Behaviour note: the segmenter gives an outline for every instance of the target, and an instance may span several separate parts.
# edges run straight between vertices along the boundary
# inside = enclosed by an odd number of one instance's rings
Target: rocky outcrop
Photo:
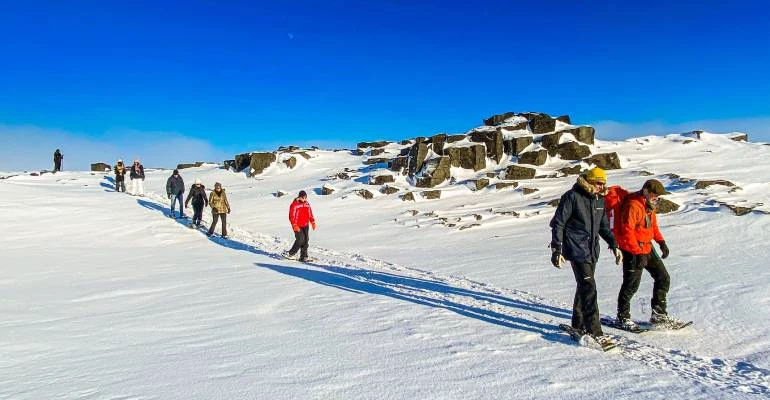
[[[576,166],[569,167],[565,167],[558,169],[557,170],[557,171],[562,173],[565,175],[577,175],[581,173],[582,169],[581,165],[574,165]]]
[[[395,179],[393,175],[386,174],[384,175],[369,176],[369,184],[372,185],[382,185],[386,183],[390,183],[395,182]]]
[[[449,157],[444,156],[432,159],[425,163],[423,169],[417,177],[416,182],[416,187],[427,188],[431,188],[449,179],[450,177],[450,170],[451,162]]]
[[[533,150],[522,153],[520,153],[518,157],[518,161],[520,164],[541,165],[545,164],[547,160],[548,154],[548,150],[541,148],[539,149]]]
[[[568,133],[573,135],[577,141],[587,144],[594,144],[595,134],[595,128],[588,126],[580,126],[578,127],[562,130],[561,129],[560,133]]]
[[[555,131],[556,125],[556,120],[545,114],[541,114],[532,117],[529,121],[529,127],[533,134],[541,134]]]
[[[201,162],[196,162],[194,163],[183,163],[177,164],[176,169],[182,169],[198,167],[202,166],[205,163]]]
[[[409,192],[405,194],[400,196],[401,200],[404,201],[415,201],[415,200],[413,192]]]
[[[586,145],[581,144],[577,142],[565,142],[557,146],[555,153],[564,160],[580,160],[591,155],[590,148]]]
[[[368,165],[372,165],[382,163],[389,163],[390,159],[386,157],[368,157],[363,163],[363,164]]]
[[[243,153],[235,156],[234,163],[234,168],[236,172],[240,172],[248,168],[251,161],[251,153]]]
[[[393,194],[399,192],[399,190],[398,188],[386,185],[380,189],[381,194],[382,193],[388,195]]]
[[[274,194],[275,197],[280,197],[278,198],[285,196],[289,194],[288,192],[281,190],[277,190]]]
[[[329,185],[323,185],[321,189],[321,194],[324,195],[331,195],[335,190],[335,188],[334,188]]]
[[[283,160],[283,162],[288,168],[293,169],[295,166],[296,168],[297,161],[298,160],[294,157],[290,157],[288,158]]]
[[[505,179],[510,180],[534,179],[536,172],[536,169],[516,165],[512,165],[507,168],[505,174]]]
[[[495,188],[495,189],[499,190],[510,187],[515,188],[519,185],[518,184],[517,182],[498,182],[494,184]]]
[[[368,200],[373,198],[374,197],[373,193],[368,190],[364,189],[361,189],[356,191],[356,194],[361,197]]]
[[[441,191],[439,190],[432,190],[428,191],[424,191],[420,193],[424,198],[429,199],[439,199],[441,195]]]
[[[656,214],[663,214],[675,211],[679,209],[679,205],[673,202],[662,197],[659,197],[656,208]]]
[[[276,154],[272,153],[260,152],[254,152],[256,153],[251,153],[249,167],[248,176],[252,177],[253,176],[260,174],[268,167],[277,160]]]
[[[555,156],[557,148],[559,144],[560,139],[563,134],[562,132],[557,132],[551,134],[543,135],[540,139],[540,145],[546,149],[547,149],[550,155]]]
[[[748,142],[748,135],[745,133],[735,133],[737,134],[732,134],[728,136],[731,140],[735,141],[739,141]]]
[[[527,147],[533,143],[534,138],[531,136],[520,136],[503,141],[503,148],[505,153],[513,156],[517,156]]]
[[[235,168],[235,160],[224,160],[222,168],[226,170],[228,170],[232,168]]]
[[[486,119],[483,120],[485,126],[496,126],[502,124],[505,120],[513,117],[517,115],[516,114],[512,112],[506,112],[506,113],[495,115]]]
[[[370,157],[379,155],[385,152],[385,149],[380,148],[377,148],[370,150],[370,154],[369,152]]]
[[[454,167],[469,169],[476,171],[486,168],[486,151],[484,145],[478,144],[460,147],[452,147],[444,149],[445,155],[449,157],[451,166]]]
[[[481,178],[474,181],[471,181],[471,188],[472,190],[477,191],[486,188],[489,184],[489,179],[483,178]]]
[[[98,163],[93,163],[90,165],[92,173],[93,172],[107,172],[112,170],[112,167],[108,164],[100,162]]]
[[[306,159],[311,159],[311,157],[307,152],[301,151],[302,152],[298,152],[294,153],[297,154],[301,156]]]
[[[378,148],[383,147],[391,143],[393,143],[389,141],[377,141],[373,142],[361,142],[357,144],[357,148],[359,149],[370,148]]]
[[[697,189],[704,189],[710,187],[708,186],[716,185],[720,185],[728,187],[735,187],[735,184],[729,181],[725,180],[718,179],[716,180],[698,180],[695,185],[696,190]]]
[[[498,130],[492,131],[481,131],[478,130],[469,132],[469,136],[471,141],[485,144],[487,157],[492,159],[499,163],[502,159],[503,155],[503,136],[502,132]]]
[[[571,124],[571,120],[569,116],[569,115],[564,115],[557,117],[556,120],[567,124]]]
[[[611,153],[604,153],[596,154],[588,158],[584,159],[588,164],[593,164],[601,168],[606,170],[619,169],[621,168],[619,156],[615,151]]]
[[[523,188],[522,189],[524,195],[528,195],[536,192],[540,190],[536,188],[525,188],[527,187]]]

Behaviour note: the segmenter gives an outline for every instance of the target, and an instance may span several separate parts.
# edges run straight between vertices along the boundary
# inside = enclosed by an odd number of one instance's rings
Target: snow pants
[[[309,237],[309,226],[305,226],[300,228],[298,232],[295,232],[295,241],[292,247],[289,251],[289,254],[293,256],[298,251],[300,251],[300,259],[305,259],[308,257]]]
[[[581,263],[575,262],[571,262],[572,267],[577,286],[573,306],[572,322],[571,324],[573,328],[583,330],[588,334],[597,336],[603,334],[600,323],[600,316],[598,307],[596,283],[594,279],[595,268],[596,264],[588,262]]]
[[[666,314],[666,299],[670,284],[670,277],[662,261],[654,251],[650,254],[645,255],[649,258],[646,268],[641,268],[637,267],[637,261],[635,255],[629,252],[623,251],[623,282],[618,297],[618,319],[630,318],[631,300],[639,287],[643,270],[647,270],[654,280],[651,307],[659,313]]]
[[[137,179],[132,179],[131,181],[132,185],[131,190],[131,194],[135,196],[139,195],[140,196],[144,196],[144,194],[143,179],[139,178]]]

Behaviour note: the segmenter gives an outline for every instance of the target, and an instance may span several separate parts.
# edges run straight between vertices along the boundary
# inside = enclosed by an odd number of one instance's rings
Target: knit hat
[[[306,191],[302,190],[299,193],[298,197],[302,198],[306,198],[307,196],[307,195]]]
[[[658,195],[663,195],[670,194],[670,192],[666,191],[662,183],[658,180],[654,179],[650,179],[645,182],[642,189],[646,189],[651,193]]]
[[[607,177],[606,172],[602,169],[598,167],[594,167],[593,169],[589,170],[586,174],[586,180],[592,183],[600,182],[605,184],[607,181]]]
[[[194,182],[194,184],[199,185],[203,184],[202,183],[202,181],[198,178],[196,178]]]
[[[174,169],[172,175],[178,175],[179,173],[178,169]]]

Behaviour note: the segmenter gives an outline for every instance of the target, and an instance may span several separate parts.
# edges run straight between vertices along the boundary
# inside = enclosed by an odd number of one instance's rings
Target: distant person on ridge
[[[126,169],[122,159],[120,159],[114,168],[115,178],[115,192],[126,192],[125,181]]]
[[[623,253],[623,282],[618,297],[618,309],[617,318],[619,323],[632,328],[637,326],[630,316],[631,300],[639,287],[643,270],[648,270],[654,281],[651,303],[651,314],[650,323],[655,324],[680,324],[680,320],[667,316],[667,295],[670,285],[670,277],[662,261],[669,256],[669,249],[657,225],[656,208],[659,196],[667,193],[662,183],[654,178],[646,181],[640,191],[629,194],[622,204],[616,223],[617,240]],[[651,244],[654,239],[662,249],[660,257]]]
[[[177,202],[179,203],[179,214],[178,218],[185,218],[183,199],[185,188],[184,182],[178,170],[174,168],[172,175],[167,179],[166,190],[169,199],[171,200],[169,217],[174,219],[174,209]]]
[[[551,263],[559,269],[564,261],[570,261],[577,285],[574,301],[571,327],[590,336],[602,347],[613,344],[613,340],[602,331],[598,306],[596,283],[594,278],[596,262],[598,261],[600,247],[599,236],[604,239],[612,250],[617,264],[621,263],[621,254],[606,216],[603,195],[606,191],[606,172],[597,166],[583,175],[579,176],[572,189],[563,194],[550,224],[552,231],[552,240],[550,245],[552,252]]]
[[[193,209],[194,211],[191,224],[189,225],[191,228],[196,227],[201,228],[201,223],[203,208],[209,205],[205,190],[205,188],[200,179],[196,179],[194,183],[191,187],[185,202],[185,207],[189,207],[189,203],[192,202]]]
[[[53,173],[61,171],[62,165],[63,156],[59,149],[56,149],[53,156],[54,164],[54,168]]]
[[[231,209],[224,189],[222,187],[221,183],[217,182],[214,186],[214,190],[209,195],[208,203],[212,210],[212,222],[208,231],[207,234],[209,236],[213,235],[214,231],[220,217],[222,221],[222,238],[227,238],[226,215],[230,213]]]
[[[308,253],[309,241],[309,224],[315,230],[316,224],[311,207],[307,199],[307,193],[301,189],[297,198],[291,203],[289,211],[289,218],[295,237],[295,241],[291,249],[287,252],[283,253],[284,257],[290,259],[297,259],[297,252],[300,251],[299,261],[309,261]]]
[[[132,184],[131,191],[132,196],[139,196],[143,197],[144,193],[143,182],[145,178],[144,168],[143,167],[138,159],[136,159],[133,164],[130,170],[130,176]]]

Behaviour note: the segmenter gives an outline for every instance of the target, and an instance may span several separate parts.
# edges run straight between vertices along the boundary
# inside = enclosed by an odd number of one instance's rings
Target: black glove
[[[552,243],[550,246],[552,251],[551,262],[553,266],[557,268],[561,268],[560,262],[561,252],[561,245],[556,243]]]
[[[645,269],[648,264],[649,258],[649,254],[639,254],[635,256],[636,266],[638,268]]]
[[[661,251],[661,258],[664,259],[668,257],[669,253],[669,249],[665,241],[662,241],[658,243],[660,247]]]

